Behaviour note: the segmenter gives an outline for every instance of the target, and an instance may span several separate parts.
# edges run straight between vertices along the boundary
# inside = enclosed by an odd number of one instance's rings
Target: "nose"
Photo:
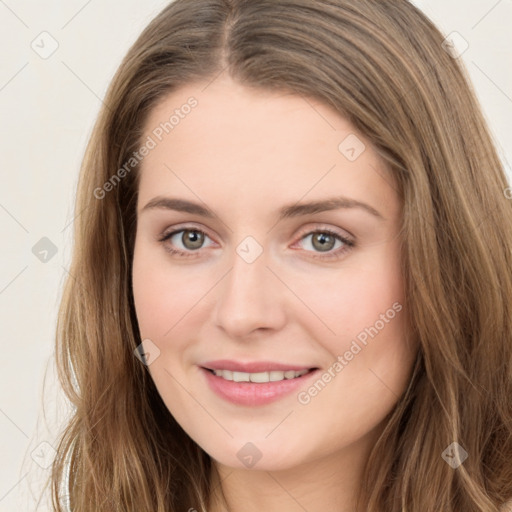
[[[268,267],[269,263],[266,257],[265,250],[255,261],[248,263],[234,251],[232,268],[217,286],[218,299],[215,308],[215,324],[229,336],[233,338],[244,338],[259,329],[271,330],[280,329],[285,323],[285,308],[283,302],[285,298],[285,286]]]

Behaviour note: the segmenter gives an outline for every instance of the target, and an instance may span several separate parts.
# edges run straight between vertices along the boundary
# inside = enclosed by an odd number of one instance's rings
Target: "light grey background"
[[[70,260],[73,203],[79,168],[85,147],[107,86],[127,49],[146,25],[168,2],[163,0],[103,0],[38,1],[34,0],[0,0],[0,40],[2,51],[0,66],[0,126],[1,156],[0,223],[2,238],[0,292],[2,356],[0,398],[0,512],[33,511],[40,482],[47,477],[59,424],[69,412],[58,388],[52,358],[57,309]],[[416,2],[447,35],[455,31],[470,45],[461,56],[467,67],[504,163],[512,161],[512,41],[510,27],[512,23],[512,0],[427,0]],[[45,236],[56,246],[57,253],[44,264],[31,250]],[[50,51],[53,39],[59,44],[57,50],[46,59],[37,54]],[[42,505],[39,510],[49,511],[49,505]],[[512,171],[506,163],[510,180]],[[43,399],[45,404],[45,418],[42,409]],[[40,35],[44,30],[51,35]]]

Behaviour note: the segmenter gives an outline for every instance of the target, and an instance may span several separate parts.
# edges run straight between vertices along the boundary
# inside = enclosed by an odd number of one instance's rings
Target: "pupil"
[[[313,237],[313,244],[317,248],[323,251],[327,251],[331,249],[332,249],[332,244],[335,238],[330,235],[323,233],[318,233],[317,235]],[[316,245],[317,240],[318,241],[320,245],[316,246]]]
[[[192,243],[192,247],[188,247],[193,249],[198,248],[202,245],[203,238],[202,234],[196,231],[188,230],[186,230],[184,234],[185,238],[184,240],[184,244],[186,247],[188,242]]]

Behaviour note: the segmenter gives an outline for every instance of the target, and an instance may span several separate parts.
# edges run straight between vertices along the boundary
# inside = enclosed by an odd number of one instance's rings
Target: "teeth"
[[[227,380],[238,382],[249,382],[260,383],[280,381],[287,379],[291,379],[299,377],[307,373],[310,370],[292,371],[275,371],[254,373],[238,372],[226,370],[213,370],[214,374]]]

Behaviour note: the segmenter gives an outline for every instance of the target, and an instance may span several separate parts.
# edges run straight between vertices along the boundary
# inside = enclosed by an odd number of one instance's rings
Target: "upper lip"
[[[203,367],[212,370],[226,370],[249,373],[276,371],[290,371],[292,370],[297,371],[315,369],[311,366],[286,364],[270,361],[262,361],[242,362],[231,360],[217,360],[213,361],[209,361],[200,365]]]

